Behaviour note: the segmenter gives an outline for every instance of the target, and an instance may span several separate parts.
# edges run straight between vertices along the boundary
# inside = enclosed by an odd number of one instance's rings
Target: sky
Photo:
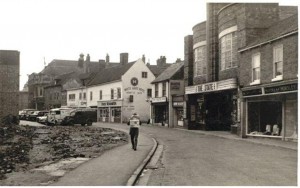
[[[0,14],[1,21],[0,34],[0,50],[16,50],[20,51],[20,91],[28,79],[28,75],[34,72],[38,73],[44,69],[44,63],[49,64],[53,59],[78,60],[80,53],[89,54],[92,62],[101,59],[105,59],[106,54],[109,54],[111,62],[119,62],[120,53],[129,52],[129,61],[140,59],[144,53],[147,62],[151,64],[156,64],[156,60],[161,56],[165,56],[168,63],[173,63],[178,58],[184,59],[184,37],[192,34],[192,27],[198,23],[206,20],[206,3],[215,1],[195,0],[0,0],[0,5],[1,9]],[[287,0],[271,1],[267,0],[263,2],[278,2],[284,5],[297,5],[297,1],[293,0]],[[216,2],[227,2],[219,0]]]

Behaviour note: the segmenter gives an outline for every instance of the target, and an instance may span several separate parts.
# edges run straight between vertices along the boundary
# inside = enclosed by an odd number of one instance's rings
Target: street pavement
[[[99,157],[91,160],[81,165],[61,178],[55,183],[50,185],[81,185],[85,186],[98,185],[126,185],[128,180],[142,164],[149,155],[155,144],[151,138],[155,138],[158,142],[161,155],[154,157],[158,161],[155,169],[148,169],[143,174],[139,181],[144,183],[137,185],[160,186],[297,186],[297,143],[273,139],[245,138],[243,139],[228,132],[218,131],[197,131],[148,125],[142,124],[140,131],[139,142],[137,151],[132,150],[130,143],[113,149],[106,152]],[[124,124],[93,123],[94,127],[105,127],[124,131],[128,133],[129,127]]]
[[[153,148],[154,144],[153,140],[149,137],[145,136],[144,134],[139,135],[137,151],[134,151],[131,147],[131,143],[109,150],[105,152],[100,156],[87,162],[82,164],[78,167],[65,175],[56,182],[50,185],[53,186],[119,186],[126,185],[128,181],[135,172],[143,162]],[[93,123],[93,126],[111,128],[119,130],[126,132],[129,132],[129,127],[124,124],[109,124]]]

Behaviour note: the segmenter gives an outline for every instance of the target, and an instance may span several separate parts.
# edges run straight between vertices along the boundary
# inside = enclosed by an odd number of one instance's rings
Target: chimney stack
[[[106,56],[106,62],[107,64],[110,60],[110,58],[108,54]]]
[[[83,68],[84,56],[84,55],[85,54],[81,53],[79,58],[78,61],[78,66],[79,68]]]
[[[142,60],[145,64],[146,63],[145,59],[145,55],[142,56]]]
[[[127,64],[128,62],[128,55],[129,57],[128,53],[120,53],[120,64],[123,65]]]
[[[160,56],[159,60],[158,58],[157,61],[157,65],[160,66],[164,66],[166,63],[166,57],[164,56]]]

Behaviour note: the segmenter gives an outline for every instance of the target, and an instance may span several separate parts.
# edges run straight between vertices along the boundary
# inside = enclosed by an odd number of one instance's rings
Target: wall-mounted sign
[[[264,88],[265,94],[277,93],[281,92],[296,91],[297,91],[297,83],[292,83],[294,84],[290,84],[278,86],[266,87]]]
[[[138,84],[138,79],[135,77],[134,76],[131,80],[131,84],[134,86],[137,86]]]
[[[158,103],[163,102],[167,102],[167,98],[165,97],[160,97],[156,98],[152,98],[152,103]]]
[[[199,85],[197,85],[196,90],[196,92],[200,93],[205,92],[217,90],[217,84],[216,82],[212,82],[212,83],[203,84]]]
[[[180,90],[180,82],[170,82],[170,89],[173,90]]]

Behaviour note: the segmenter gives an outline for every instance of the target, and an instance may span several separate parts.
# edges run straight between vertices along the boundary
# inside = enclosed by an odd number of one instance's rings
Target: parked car
[[[31,115],[37,110],[32,110],[34,111],[27,111],[25,115],[25,120],[28,120],[29,121],[30,114]]]
[[[71,112],[69,116],[64,117],[63,122],[62,120],[62,125],[68,125],[81,124],[83,127],[84,125],[91,126],[92,124],[92,123],[97,121],[97,110],[93,108],[88,108],[84,109],[77,109]]]
[[[37,117],[44,116],[46,114],[48,114],[48,111],[34,111],[33,113],[29,115],[29,120],[32,121],[36,121],[37,119]]]
[[[46,124],[47,120],[47,116],[48,114],[47,112],[44,116],[40,116],[36,118],[36,120],[37,122],[42,124]]]
[[[47,119],[46,124],[49,125],[56,125],[61,124],[62,121],[64,117],[69,116],[71,111],[75,110],[71,108],[54,108],[56,109],[51,109],[48,114],[47,117]]]
[[[19,112],[19,120],[26,120],[26,116],[27,112],[34,111],[36,110],[34,109],[24,109],[20,111]]]

